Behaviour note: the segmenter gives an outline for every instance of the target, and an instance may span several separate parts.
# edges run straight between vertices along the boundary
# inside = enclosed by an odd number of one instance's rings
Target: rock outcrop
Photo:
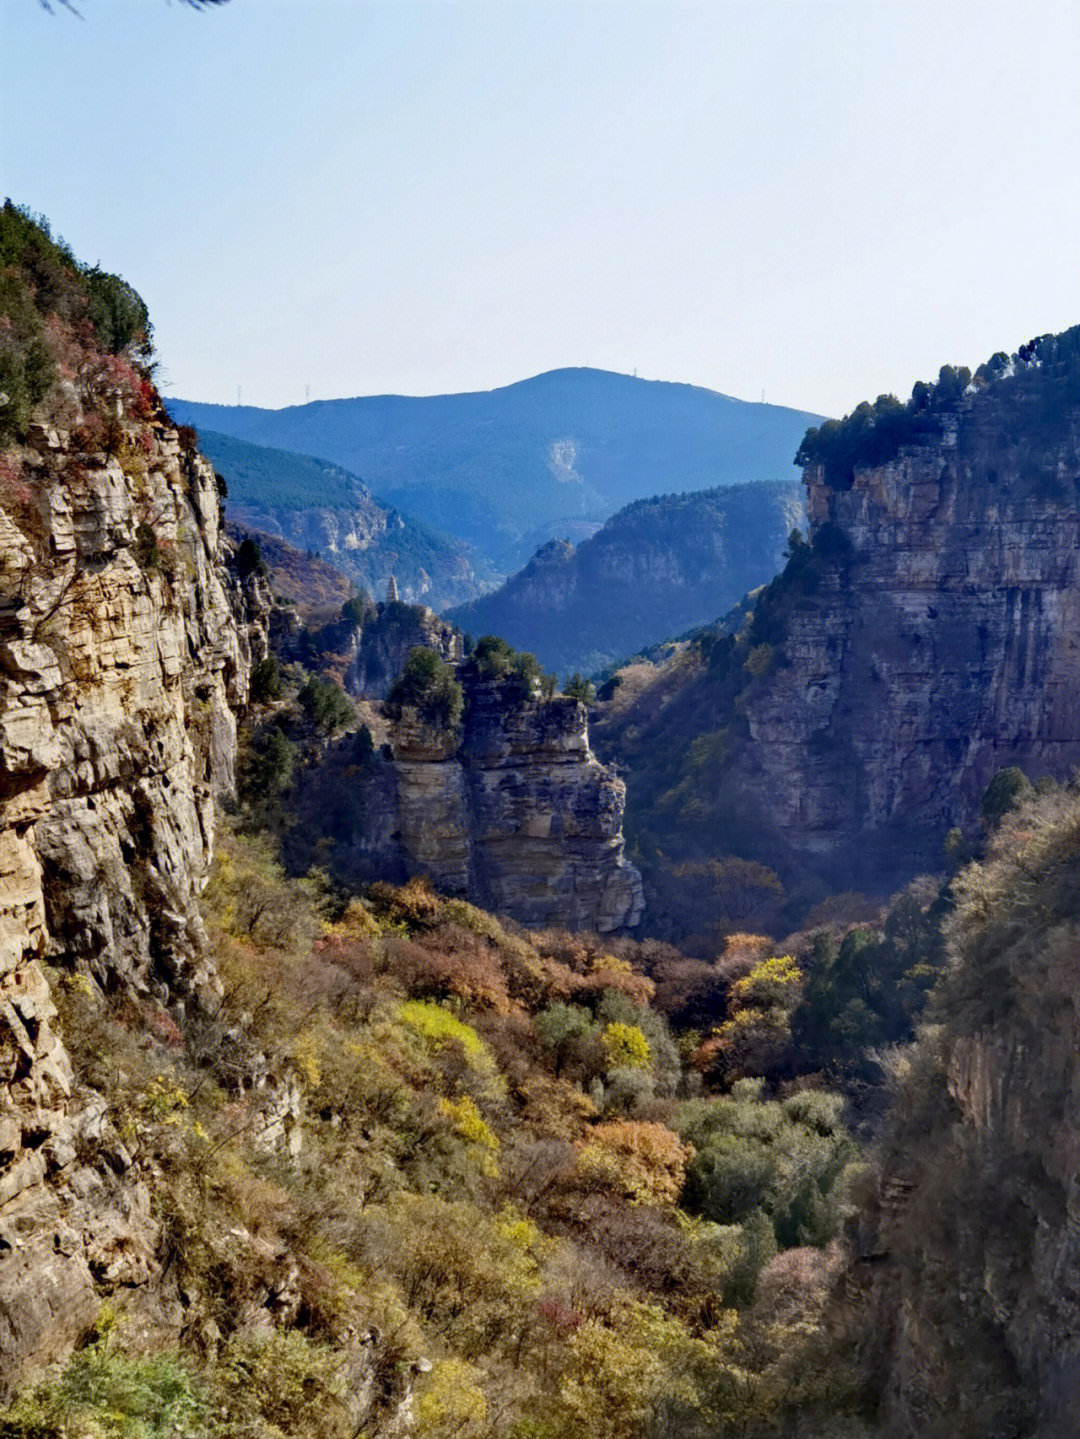
[[[33,426],[23,444],[7,450],[0,520],[0,1065],[0,1385],[12,1383],[25,1359],[39,1365],[66,1350],[91,1322],[98,1302],[93,1279],[136,1290],[148,1280],[156,1226],[145,1184],[121,1180],[131,1161],[119,1142],[110,1146],[102,1101],[73,1095],[71,1066],[55,1025],[56,1009],[40,961],[47,960],[72,981],[174,1011],[212,999],[219,986],[207,956],[196,900],[207,874],[214,824],[214,798],[233,788],[237,709],[246,702],[249,667],[265,648],[264,599],[254,576],[244,589],[222,564],[220,503],[211,466],[188,448],[163,415],[130,421],[120,403],[112,452],[88,449],[72,429]],[[110,1166],[89,1166],[81,1157],[91,1139],[114,1156]]]
[[[961,876],[950,934],[951,966],[934,999],[934,1024],[901,1063],[892,1117],[882,1148],[878,1186],[851,1236],[853,1253],[837,1316],[866,1359],[871,1390],[880,1404],[881,1433],[889,1439],[983,1439],[988,1436],[1066,1439],[1075,1433],[1080,1390],[1080,1239],[1078,1227],[1080,1049],[1078,895],[1080,891],[1080,805],[1074,796],[1041,798],[1005,820],[990,858]]]
[[[732,801],[767,814],[768,829],[813,863],[834,886],[889,883],[937,860],[947,830],[972,826],[982,789],[997,769],[1016,764],[1032,775],[1065,776],[1080,759],[1080,516],[1074,496],[1030,484],[1031,471],[1045,468],[1070,479],[1080,475],[1080,421],[1075,418],[1025,445],[1003,450],[991,396],[966,399],[940,437],[906,447],[889,463],[856,471],[849,489],[828,487],[819,466],[806,471],[811,523],[837,543],[838,557],[815,593],[793,607],[767,679],[745,695],[748,740],[730,777]]]
[[[345,688],[353,695],[376,699],[385,699],[396,678],[402,673],[410,651],[416,647],[431,649],[447,662],[459,662],[463,657],[463,637],[453,626],[442,620],[428,606],[404,604],[400,600],[379,604],[356,630],[350,663],[344,677]]]
[[[600,764],[589,747],[585,706],[568,697],[521,699],[516,681],[468,680],[464,725],[459,732],[430,727],[408,706],[386,732],[385,748],[358,761],[353,735],[330,747],[321,764],[300,779],[299,813],[317,815],[316,823],[301,824],[285,841],[301,869],[314,860],[314,829],[334,836],[334,847],[320,858],[350,882],[425,874],[439,888],[528,925],[611,932],[636,927],[644,910],[640,874],[625,860],[622,827],[626,787],[612,770]]]
[[[507,699],[507,684],[492,680],[472,685],[461,745],[449,753],[414,716],[403,717],[393,733],[401,844],[410,860],[441,888],[467,893],[478,904],[532,926],[552,925],[605,932],[636,926],[644,905],[639,874],[624,858],[622,828],[626,786],[613,773],[599,764],[589,748],[585,707],[571,697],[513,703]]]

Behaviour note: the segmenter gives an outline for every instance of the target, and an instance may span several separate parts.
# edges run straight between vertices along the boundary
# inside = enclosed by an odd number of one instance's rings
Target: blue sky
[[[886,389],[904,393],[947,361],[975,364],[993,351],[1080,321],[1080,100],[1080,5],[1068,3],[874,3],[660,3],[413,3],[360,0],[238,0],[201,14],[167,0],[76,0],[84,18],[45,13],[34,0],[0,0],[0,180],[5,194],[46,214],[79,255],[125,275],[149,302],[169,391],[197,400],[282,405],[331,396],[487,388],[561,365],[590,364],[836,414]]]

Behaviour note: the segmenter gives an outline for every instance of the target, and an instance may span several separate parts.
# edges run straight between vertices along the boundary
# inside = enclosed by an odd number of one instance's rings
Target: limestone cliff
[[[768,795],[769,825],[792,846],[815,858],[830,879],[900,877],[903,867],[934,863],[947,830],[972,825],[983,788],[996,769],[1016,763],[1030,773],[1063,776],[1080,760],[1080,517],[1073,495],[1034,490],[1027,481],[1032,468],[1044,463],[1069,478],[1080,474],[1080,419],[1073,416],[1040,444],[1002,451],[989,397],[967,397],[940,437],[907,447],[887,464],[857,470],[849,489],[830,488],[819,465],[805,475],[812,525],[844,538],[845,552],[812,599],[794,608],[766,681],[746,696],[747,747],[736,790],[745,805]]]
[[[943,840],[953,827],[977,834],[981,792],[997,769],[1017,764],[1031,776],[1065,777],[1080,760],[1080,334],[1072,331],[1001,364],[977,385],[938,384],[926,411],[883,401],[832,427],[838,454],[826,459],[804,442],[811,543],[794,546],[784,572],[759,595],[753,619],[739,636],[712,637],[671,666],[667,682],[636,698],[633,675],[598,725],[602,753],[625,765],[631,794],[630,832],[642,850],[692,862],[726,854],[765,863],[804,901],[846,888],[888,893],[920,871],[941,866]]]
[[[446,661],[459,662],[463,656],[462,635],[425,605],[407,605],[397,600],[377,606],[357,629],[351,661],[345,675],[345,688],[354,695],[384,700],[396,678],[402,671],[409,653],[414,647],[430,648]]]
[[[877,1191],[858,1222],[839,1318],[866,1358],[871,1391],[880,1401],[881,1432],[890,1439],[984,1439],[984,1435],[1065,1439],[1075,1433],[1080,1390],[1080,1239],[1077,1231],[1080,1067],[1080,1014],[1077,1009],[1080,872],[1080,805],[1074,796],[1050,796],[1007,818],[989,859],[961,877],[950,934],[951,966],[934,999],[934,1025],[900,1063],[893,1115],[882,1149]]]
[[[522,699],[513,680],[468,681],[464,725],[459,732],[429,727],[409,706],[386,730],[386,749],[358,761],[352,735],[330,748],[319,767],[301,779],[296,803],[302,816],[310,816],[285,841],[300,868],[315,860],[318,835],[333,835],[334,847],[322,857],[347,881],[427,874],[436,886],[526,924],[608,932],[637,926],[644,908],[640,874],[624,859],[622,825],[626,786],[590,751],[585,707],[569,697]]]
[[[137,1290],[151,1273],[154,1227],[146,1185],[121,1179],[131,1157],[103,1137],[105,1102],[72,1092],[72,1075],[40,959],[107,992],[125,991],[135,1005],[168,1006],[175,1018],[214,995],[219,986],[205,948],[196,899],[208,871],[216,794],[232,789],[237,708],[245,704],[251,659],[265,643],[259,581],[252,576],[245,590],[223,565],[219,497],[210,465],[186,445],[162,412],[133,417],[118,394],[109,449],[87,444],[95,436],[70,386],[66,426],[29,426],[23,442],[5,450],[0,519],[0,1060],[4,1081],[0,1107],[0,1384],[13,1380],[23,1360],[46,1361],[84,1332],[99,1301],[92,1280]],[[93,1133],[115,1160],[112,1173],[80,1162],[83,1141]]]

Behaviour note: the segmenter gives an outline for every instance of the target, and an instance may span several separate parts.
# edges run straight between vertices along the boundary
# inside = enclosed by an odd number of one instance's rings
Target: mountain
[[[467,546],[375,500],[360,478],[339,466],[310,456],[252,444],[208,430],[200,430],[198,443],[227,483],[227,518],[238,526],[281,537],[300,549],[322,555],[357,585],[375,594],[384,594],[389,577],[395,576],[400,596],[409,601],[423,600],[437,608],[461,602],[481,593],[484,585],[474,570]]]
[[[396,506],[433,526],[468,541],[502,573],[521,567],[544,540],[564,535],[581,522],[600,523],[629,503],[658,493],[702,489],[755,479],[788,479],[796,448],[815,415],[778,406],[749,403],[701,388],[582,368],[556,370],[492,391],[427,397],[376,396],[317,402],[276,411],[171,400],[171,411],[184,423],[258,444],[317,456],[363,476],[382,503]]]
[[[794,481],[753,483],[638,501],[618,512],[593,536],[577,545],[554,539],[540,549],[528,564],[496,591],[448,612],[447,618],[472,635],[496,633],[518,648],[535,652],[545,666],[564,674],[574,670],[592,674],[646,647],[707,622],[729,609],[742,595],[766,582],[782,567],[788,534],[805,520],[801,485]]]
[[[812,540],[795,548],[784,572],[759,596],[753,617],[740,636],[704,640],[665,677],[635,673],[616,691],[596,728],[598,749],[627,773],[630,836],[669,865],[739,862],[765,867],[754,883],[815,899],[841,888],[887,893],[919,871],[940,866],[948,832],[978,833],[981,793],[997,770],[1015,765],[1035,777],[1064,778],[1080,758],[1080,389],[1079,327],[991,360],[975,374],[945,369],[937,386],[917,386],[909,406],[884,400],[809,434],[802,448]],[[689,873],[670,871],[667,904],[679,907]],[[749,871],[736,867],[726,877],[744,886]]]

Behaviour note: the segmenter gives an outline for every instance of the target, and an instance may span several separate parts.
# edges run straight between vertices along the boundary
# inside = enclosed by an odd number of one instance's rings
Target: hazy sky
[[[913,380],[1080,321],[1080,6],[1075,0],[812,3],[533,3],[372,3],[368,0],[238,0],[201,14],[167,0],[76,0],[83,17],[44,12],[34,0],[0,0],[0,189],[48,217],[80,256],[124,274],[149,302],[169,392],[200,400],[278,405],[325,397],[384,392],[424,393],[493,387],[557,366],[588,364],[836,414],[889,388],[906,396]]]

